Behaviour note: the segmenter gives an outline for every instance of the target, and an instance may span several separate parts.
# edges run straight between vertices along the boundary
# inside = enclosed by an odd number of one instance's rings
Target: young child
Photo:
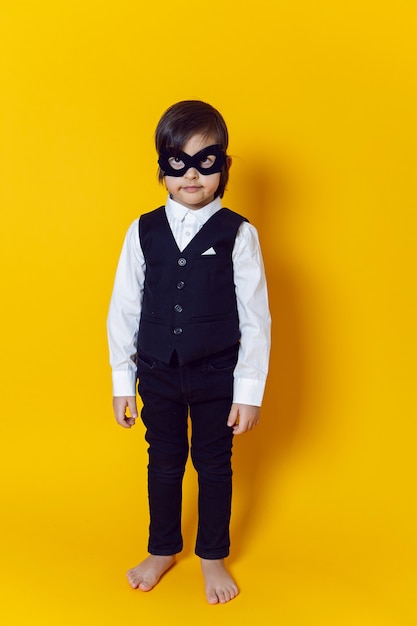
[[[198,475],[198,528],[195,551],[200,558],[208,603],[226,603],[238,594],[238,589],[223,562],[229,553],[229,530],[232,484],[231,456],[233,436],[249,431],[258,424],[268,365],[270,338],[270,319],[264,270],[256,229],[243,217],[221,206],[221,200],[227,183],[231,159],[227,154],[228,132],[222,116],[209,104],[199,101],[182,101],[170,107],[159,121],[155,135],[160,181],[164,181],[169,194],[165,206],[145,214],[133,222],[127,233],[118,265],[108,318],[110,357],[113,373],[113,406],[117,423],[126,428],[133,426],[138,415],[136,404],[136,379],[143,406],[141,413],[149,446],[148,485],[150,516],[148,557],[127,573],[132,588],[150,591],[175,561],[175,557],[182,549],[181,520],[182,481],[189,448],[187,429],[189,416],[191,424],[191,458]]]

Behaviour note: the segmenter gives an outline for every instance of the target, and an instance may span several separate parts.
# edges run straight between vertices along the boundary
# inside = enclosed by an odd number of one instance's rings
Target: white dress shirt
[[[234,279],[241,336],[237,364],[234,371],[234,389],[233,402],[256,406],[261,406],[268,368],[270,345],[270,319],[266,281],[263,262],[256,228],[244,221],[239,228],[232,253]],[[146,266],[138,232],[138,218],[128,228],[118,264],[107,322],[114,396],[134,396],[136,392],[136,366],[134,361],[140,317]],[[212,215],[222,208],[220,197],[198,210],[191,210],[168,197],[165,209],[168,222],[178,247],[182,251]]]

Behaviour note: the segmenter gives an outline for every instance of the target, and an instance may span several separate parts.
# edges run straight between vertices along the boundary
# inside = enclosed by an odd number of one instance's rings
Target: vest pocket
[[[169,324],[169,320],[170,319],[165,316],[159,316],[147,313],[142,312],[141,316],[141,320],[145,322],[164,325],[167,324],[167,319]]]
[[[192,316],[190,320],[194,323],[198,323],[223,322],[228,322],[231,316],[223,313],[223,314],[210,315]]]
[[[136,357],[136,362],[138,370],[139,370],[141,366],[146,369],[154,369],[157,365],[155,360],[151,357],[137,354]]]

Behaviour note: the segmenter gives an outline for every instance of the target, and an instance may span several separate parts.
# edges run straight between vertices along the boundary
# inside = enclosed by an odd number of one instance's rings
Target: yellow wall
[[[0,519],[2,566],[0,570],[4,624],[95,624],[178,623],[185,608],[190,623],[252,623],[312,626],[395,626],[415,624],[416,507],[415,503],[416,367],[416,101],[417,5],[408,1],[259,0],[251,6],[234,0],[193,3],[77,0],[57,1],[3,0],[0,11],[1,77],[1,119],[2,397],[1,438],[2,514]],[[141,426],[126,432],[113,422],[105,322],[116,262],[126,228],[136,216],[163,203],[166,192],[157,184],[153,132],[160,115],[173,101],[200,98],[218,107],[228,121],[234,162],[225,204],[247,215],[259,229],[269,279],[274,341],[262,426],[236,441],[232,568],[243,594],[221,610],[206,606],[192,545],[195,528],[195,480],[191,472],[186,484],[184,523],[186,546],[183,559],[150,595],[133,593],[124,581],[124,570],[143,556],[146,537],[145,448]]]

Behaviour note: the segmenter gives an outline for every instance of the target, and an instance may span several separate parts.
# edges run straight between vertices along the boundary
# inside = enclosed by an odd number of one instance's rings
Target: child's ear
[[[228,169],[230,169],[230,168],[232,164],[232,157],[228,156],[226,157],[226,161]]]

